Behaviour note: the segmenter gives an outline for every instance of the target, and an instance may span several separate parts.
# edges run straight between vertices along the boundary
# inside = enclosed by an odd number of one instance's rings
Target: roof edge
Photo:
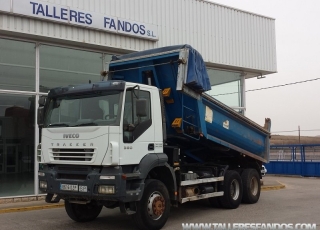
[[[246,13],[262,17],[273,20],[277,20],[276,19],[271,17],[259,14],[249,11],[244,10],[237,8],[222,4],[214,2],[215,1],[205,0],[194,0],[197,1],[202,2],[206,2],[211,4],[220,6],[234,10],[236,10]]]

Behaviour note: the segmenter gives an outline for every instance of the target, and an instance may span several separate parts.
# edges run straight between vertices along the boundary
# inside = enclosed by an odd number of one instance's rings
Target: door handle
[[[154,144],[148,144],[148,150],[154,150]]]

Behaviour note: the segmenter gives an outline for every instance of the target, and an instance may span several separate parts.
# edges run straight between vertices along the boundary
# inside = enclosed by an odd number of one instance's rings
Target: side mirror
[[[145,99],[137,99],[136,102],[136,116],[139,117],[146,117],[147,115],[147,100]]]
[[[39,100],[38,101],[38,105],[39,105],[38,109],[37,122],[38,126],[41,127],[43,126],[44,116],[44,108],[46,101],[47,97],[45,96],[40,96]]]
[[[44,116],[44,108],[43,106],[38,108],[37,121],[38,126],[41,127],[43,126]]]
[[[46,97],[45,96],[41,96],[38,101],[39,107],[42,106],[44,106],[46,102]]]

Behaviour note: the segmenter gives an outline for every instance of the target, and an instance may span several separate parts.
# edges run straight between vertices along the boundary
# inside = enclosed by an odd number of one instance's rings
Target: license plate
[[[79,192],[87,192],[87,186],[83,186],[79,185]]]
[[[60,184],[60,190],[69,191],[78,191],[78,185],[64,184]]]

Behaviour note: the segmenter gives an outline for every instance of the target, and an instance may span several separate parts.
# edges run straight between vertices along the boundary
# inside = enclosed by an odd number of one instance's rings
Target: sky
[[[218,3],[254,13],[270,17],[275,19],[276,35],[277,69],[277,73],[268,75],[263,79],[254,78],[246,80],[246,90],[250,90],[312,79],[320,78],[320,0],[213,0],[212,2]],[[271,134],[288,135],[298,135],[298,126],[300,126],[300,136],[316,136],[320,135],[320,79],[313,81],[289,86],[250,92],[246,92],[246,116],[262,126],[266,117],[271,118],[272,123]],[[282,131],[291,131],[289,132],[280,132]]]

